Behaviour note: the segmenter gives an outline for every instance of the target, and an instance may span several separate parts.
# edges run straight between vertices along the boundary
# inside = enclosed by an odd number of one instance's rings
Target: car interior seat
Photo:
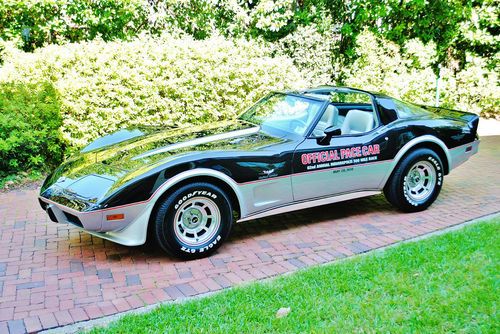
[[[324,130],[329,127],[337,124],[338,119],[339,115],[339,111],[334,105],[330,104],[325,111],[314,130],[313,134],[316,136],[321,136],[324,134]]]
[[[344,121],[342,125],[341,130],[342,135],[349,134],[355,134],[364,133],[372,130],[374,126],[374,122],[373,113],[360,110],[356,109],[352,109],[347,113]]]

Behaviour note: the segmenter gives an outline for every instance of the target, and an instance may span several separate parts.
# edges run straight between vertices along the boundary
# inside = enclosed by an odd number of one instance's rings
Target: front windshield
[[[320,110],[324,102],[302,97],[280,93],[274,93],[267,96],[241,115],[239,119],[264,127],[270,127],[303,136],[311,123]]]

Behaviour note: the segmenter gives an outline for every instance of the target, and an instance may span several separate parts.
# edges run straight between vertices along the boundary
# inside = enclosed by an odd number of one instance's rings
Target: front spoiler
[[[92,211],[81,212],[65,206],[43,197],[39,196],[40,203],[51,219],[58,223],[69,223],[81,230],[102,238],[108,240],[127,246],[135,246],[144,244],[146,240],[149,217],[153,207],[153,203],[140,203],[107,209]],[[107,218],[108,215],[124,214],[124,219],[108,221]]]

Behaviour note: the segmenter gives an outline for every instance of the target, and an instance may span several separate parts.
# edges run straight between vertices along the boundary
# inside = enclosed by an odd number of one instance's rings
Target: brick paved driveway
[[[32,332],[96,318],[163,301],[172,300],[218,290],[245,282],[264,278],[367,251],[402,240],[431,232],[500,210],[500,137],[484,137],[478,155],[445,178],[445,185],[437,202],[427,211],[414,214],[403,214],[396,211],[380,196],[341,203],[241,224],[236,226],[229,241],[211,258],[187,262],[178,261],[146,247],[124,247],[86,234],[71,226],[52,223],[38,206],[35,190],[14,191],[0,195],[0,333]]]

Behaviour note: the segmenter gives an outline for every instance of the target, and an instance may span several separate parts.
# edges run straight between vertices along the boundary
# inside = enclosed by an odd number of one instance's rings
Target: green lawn
[[[304,270],[289,276],[262,283],[256,283],[201,299],[179,304],[172,304],[160,307],[148,314],[127,316],[105,328],[92,329],[92,333],[260,333],[266,332],[303,333],[315,332],[324,333],[500,333],[500,323],[497,308],[499,294],[500,218],[428,239],[402,245],[380,252],[330,265]],[[280,307],[291,307],[291,313],[286,317],[278,319],[274,315]]]

